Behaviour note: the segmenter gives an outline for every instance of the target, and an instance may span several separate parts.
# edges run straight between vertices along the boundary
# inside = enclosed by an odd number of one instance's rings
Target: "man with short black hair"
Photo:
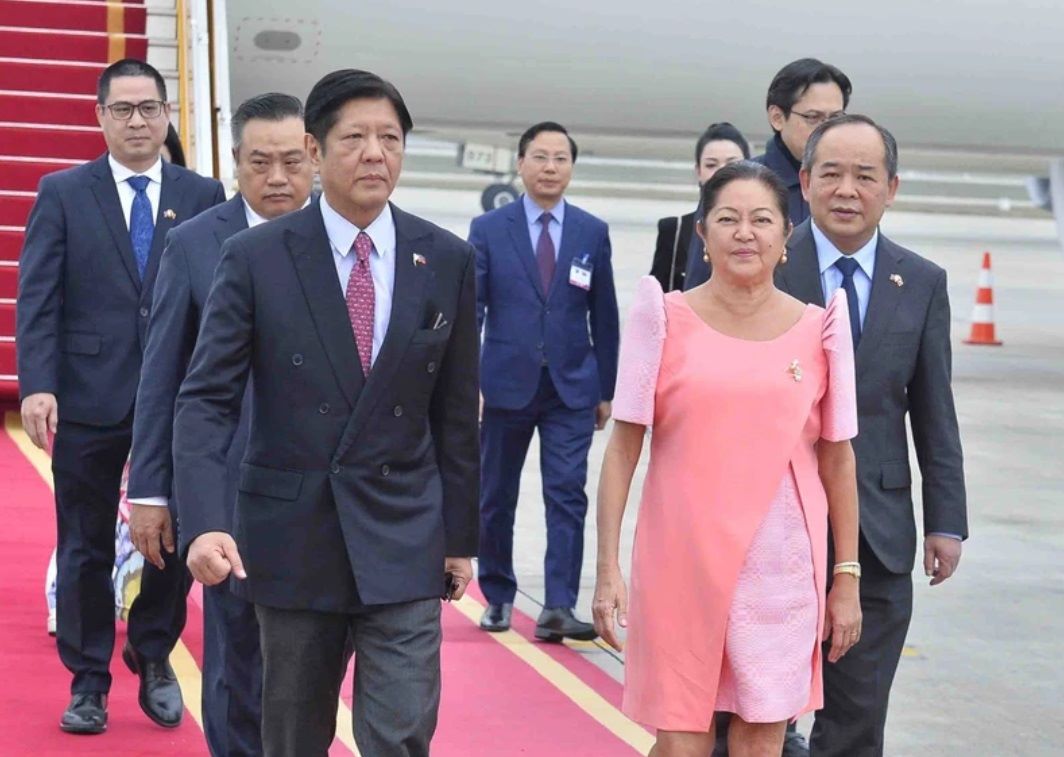
[[[302,105],[297,98],[275,92],[250,98],[238,107],[231,121],[234,160],[240,191],[232,199],[203,213],[170,232],[160,267],[138,395],[128,495],[132,512],[130,523],[135,545],[152,562],[161,562],[163,551],[174,552],[175,538],[169,510],[172,489],[173,407],[196,342],[201,318],[225,240],[241,232],[305,206],[309,202],[314,170],[306,152]],[[240,584],[226,582],[204,589],[203,724],[211,755],[256,755],[262,753],[261,722],[262,666],[258,626],[253,605],[242,596]],[[249,424],[248,403],[245,399],[240,423],[228,452],[227,510],[202,513],[196,508],[183,509],[181,500],[173,502],[179,515],[178,554],[186,554],[188,544],[201,533],[213,530],[232,530],[240,463],[245,453]]]
[[[388,203],[401,171],[410,115],[396,87],[367,71],[343,70],[328,74],[315,85],[305,102],[306,149],[321,178],[322,196],[309,206],[231,237],[225,243],[186,379],[178,394],[174,427],[174,495],[191,526],[188,564],[196,579],[211,587],[235,576],[260,621],[263,662],[263,750],[270,757],[323,757],[333,739],[349,637],[356,653],[353,736],[362,754],[378,757],[428,756],[440,699],[440,597],[460,598],[472,576],[471,557],[476,553],[478,480],[475,263],[471,247],[448,232]],[[233,528],[226,528],[218,516],[228,510],[229,454],[249,376],[253,422],[238,484]]]
[[[587,497],[585,491],[588,453],[595,429],[603,429],[610,415],[618,358],[618,315],[607,224],[563,199],[577,155],[576,143],[561,124],[546,121],[526,129],[518,144],[518,171],[527,190],[521,199],[473,220],[468,238],[477,251],[477,320],[484,333],[481,366],[483,388],[482,447],[481,541],[478,556],[479,584],[489,603],[479,623],[483,630],[497,632],[509,629],[517,584],[513,569],[513,529],[521,472],[533,432],[538,430],[547,526],[544,609],[537,620],[536,637],[546,641],[595,638],[594,626],[574,616],[581,575]]]
[[[49,431],[55,434],[52,454],[58,524],[57,569],[57,645],[62,662],[73,673],[72,698],[59,726],[66,732],[96,734],[106,730],[111,657],[115,638],[113,584],[114,530],[122,471],[130,451],[136,394],[155,280],[167,231],[226,198],[220,183],[160,160],[160,150],[167,134],[170,110],[162,77],[151,65],[126,58],[108,66],[100,76],[96,112],[108,152],[92,162],[43,177],[28,223],[20,263],[18,309],[18,362],[23,424],[36,446],[47,449]],[[140,677],[139,705],[155,723],[169,728],[180,724],[183,712],[181,692],[168,659],[184,625],[187,574],[181,562],[169,554],[156,563],[145,563],[140,594],[131,608],[128,640],[122,652],[123,661]]]

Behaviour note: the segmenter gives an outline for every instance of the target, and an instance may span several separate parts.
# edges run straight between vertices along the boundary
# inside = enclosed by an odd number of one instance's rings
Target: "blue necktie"
[[[149,177],[138,175],[127,179],[128,183],[134,188],[135,194],[131,210],[129,229],[131,241],[139,274],[143,279],[148,260],[154,232],[154,221],[150,201],[146,193],[146,189],[150,181]]]
[[[850,324],[854,348],[855,352],[861,337],[861,321],[858,297],[854,281],[854,276],[860,264],[854,259],[845,256],[840,258],[833,264],[842,273],[843,279],[842,286],[847,296]]]

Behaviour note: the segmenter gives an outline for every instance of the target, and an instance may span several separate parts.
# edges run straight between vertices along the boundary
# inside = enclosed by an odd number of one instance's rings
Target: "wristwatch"
[[[843,562],[835,564],[833,571],[833,575],[844,574],[848,574],[857,579],[861,579],[861,567],[859,562],[853,561],[851,562]]]

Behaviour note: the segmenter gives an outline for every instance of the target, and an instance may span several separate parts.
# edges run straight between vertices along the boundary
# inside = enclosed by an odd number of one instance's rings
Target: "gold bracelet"
[[[848,574],[857,579],[861,579],[861,566],[859,562],[853,561],[847,561],[834,564],[833,575],[844,574]]]

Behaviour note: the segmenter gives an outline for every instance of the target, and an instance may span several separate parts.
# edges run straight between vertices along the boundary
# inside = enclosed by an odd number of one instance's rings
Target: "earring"
[[[704,262],[709,263],[710,261],[710,257],[709,257],[707,248],[704,247],[703,252],[703,258]]]
[[[780,259],[780,264],[786,264],[788,261],[788,252],[786,247],[784,247],[782,255]]]

